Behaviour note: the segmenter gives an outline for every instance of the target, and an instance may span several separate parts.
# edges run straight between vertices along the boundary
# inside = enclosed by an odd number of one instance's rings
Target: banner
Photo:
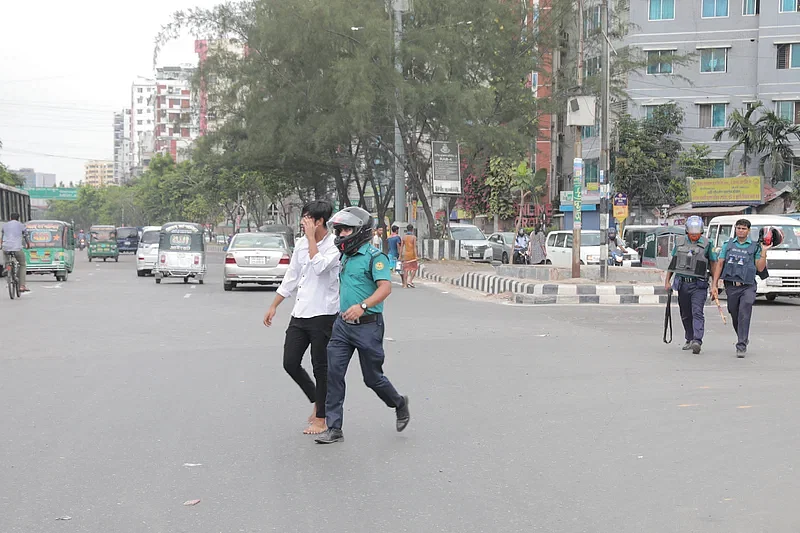
[[[736,177],[701,179],[690,179],[690,186],[691,202],[693,206],[720,206],[743,205],[763,205],[763,187],[762,176],[738,176]]]

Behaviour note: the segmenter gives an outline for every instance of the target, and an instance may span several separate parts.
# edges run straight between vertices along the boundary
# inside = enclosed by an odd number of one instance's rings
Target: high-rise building
[[[22,168],[18,170],[12,170],[11,172],[18,175],[24,179],[24,188],[49,187],[54,187],[56,184],[56,174],[37,172],[32,168]]]
[[[226,118],[221,95],[229,90],[231,85],[230,79],[214,74],[201,77],[197,97],[199,135],[202,136],[215,131],[223,124]],[[198,55],[198,63],[202,71],[204,65],[209,59],[213,59],[216,64],[221,65],[240,61],[244,54],[244,48],[242,44],[230,39],[222,39],[206,40],[195,40],[195,51]]]
[[[152,156],[154,149],[152,142],[152,135],[146,133],[153,133],[155,117],[152,103],[150,103],[150,99],[156,90],[156,85],[154,80],[142,78],[137,78],[132,84],[131,89],[129,150],[130,156],[130,176],[138,176],[146,169]]]
[[[114,177],[114,161],[93,160],[85,163],[85,171],[84,184],[94,187],[102,187],[116,184]]]
[[[155,153],[169,154],[177,163],[188,157],[186,153],[193,140],[199,136],[199,115],[192,92],[191,79],[196,69],[188,65],[173,67],[164,67],[156,69],[156,87],[155,92],[150,100],[155,113],[154,148]]]

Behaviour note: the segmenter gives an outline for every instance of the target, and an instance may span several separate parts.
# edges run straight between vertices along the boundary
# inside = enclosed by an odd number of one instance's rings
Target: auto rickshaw
[[[117,263],[119,259],[119,253],[116,236],[116,228],[112,225],[95,225],[90,227],[90,240],[87,254],[90,263],[93,258],[102,258],[104,262],[108,259],[113,258]]]
[[[69,273],[73,272],[75,259],[75,240],[72,226],[67,222],[55,220],[34,220],[26,223],[28,234],[29,247],[25,250],[27,266],[26,270],[28,274],[53,274],[59,282],[67,281]]]
[[[671,253],[675,246],[677,236],[685,235],[685,228],[682,226],[664,226],[655,229],[647,234],[644,241],[644,252],[641,258],[641,266],[648,268],[657,268],[663,270],[667,269],[671,260]]]
[[[160,284],[162,279],[166,277],[183,277],[184,283],[188,283],[189,278],[195,278],[202,284],[207,271],[203,230],[200,225],[188,222],[170,222],[162,226],[159,237],[159,252],[157,260],[152,272],[154,274],[156,283]]]

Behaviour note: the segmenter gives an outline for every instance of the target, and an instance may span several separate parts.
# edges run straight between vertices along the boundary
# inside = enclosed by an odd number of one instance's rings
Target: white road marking
[[[43,286],[43,288],[48,289],[62,289],[61,284],[57,284],[55,285],[47,286]]]
[[[193,285],[190,287],[192,290],[196,289],[196,287],[197,286]]]
[[[186,299],[191,297],[191,293],[186,293],[188,294],[185,294],[184,298]]]

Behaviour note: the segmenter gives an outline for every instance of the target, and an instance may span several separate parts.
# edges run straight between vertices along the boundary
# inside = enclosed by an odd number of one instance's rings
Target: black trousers
[[[286,371],[301,388],[311,403],[316,403],[317,411],[316,417],[322,418],[326,417],[325,404],[327,393],[327,346],[331,336],[333,325],[337,315],[322,315],[317,317],[307,318],[300,318],[292,317],[285,335],[283,366]],[[313,372],[316,382],[312,381],[308,374],[301,365],[303,357],[310,343]]]

